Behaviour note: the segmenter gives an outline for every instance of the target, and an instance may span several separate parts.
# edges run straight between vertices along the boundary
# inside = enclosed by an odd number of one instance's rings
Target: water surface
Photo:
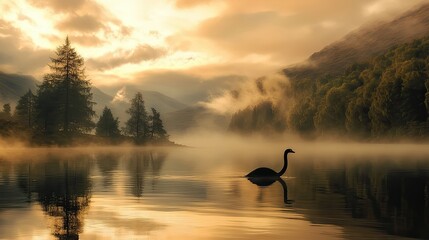
[[[279,146],[242,149],[170,148],[135,148],[5,149],[0,153],[0,239],[268,239],[360,239],[429,238],[429,149],[427,145],[340,145],[315,147],[298,146],[294,155],[290,155],[289,168],[282,180],[265,187],[259,187],[241,176],[257,167],[264,166],[279,170],[282,166],[283,149]]]

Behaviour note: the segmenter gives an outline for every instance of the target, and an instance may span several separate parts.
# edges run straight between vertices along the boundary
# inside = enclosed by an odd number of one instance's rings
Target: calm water
[[[266,187],[260,187],[241,177],[258,166],[266,166],[277,170],[281,169],[283,148],[279,146],[231,150],[195,148],[144,149],[130,148],[66,149],[0,150],[0,239],[286,239],[360,239],[429,238],[429,149],[427,145],[354,145],[350,147],[345,145],[299,147],[293,148],[297,153],[289,156],[289,168],[281,182],[277,181]]]

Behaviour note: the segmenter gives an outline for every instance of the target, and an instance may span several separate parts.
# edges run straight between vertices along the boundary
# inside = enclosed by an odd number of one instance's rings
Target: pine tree
[[[151,108],[152,112],[152,114],[149,118],[150,124],[150,137],[152,141],[168,141],[168,136],[166,131],[164,128],[163,123],[160,116],[160,113],[153,108]]]
[[[99,119],[99,120],[96,125],[96,135],[104,137],[107,137],[112,138],[117,137],[120,135],[119,128],[118,129],[119,123],[118,118],[115,119],[110,109],[106,107],[105,107],[102,114]]]
[[[0,111],[0,119],[9,120],[11,120],[11,108],[9,103],[3,105],[3,109],[1,113]]]
[[[145,142],[148,138],[149,134],[148,122],[148,118],[143,99],[142,95],[139,91],[131,101],[131,107],[126,112],[131,116],[126,123],[125,130],[126,133],[134,137],[135,141],[139,143]]]
[[[59,101],[59,95],[54,82],[49,79],[49,75],[45,75],[42,84],[38,88],[35,101],[35,119],[34,119],[36,130],[45,134],[46,135],[52,134],[59,131],[60,126],[61,122],[60,122]]]
[[[44,76],[43,89],[39,89],[37,99],[40,100],[47,98],[39,94],[53,93],[58,101],[54,113],[60,120],[59,130],[66,133],[71,132],[75,132],[79,133],[88,131],[92,129],[94,125],[92,119],[95,113],[92,108],[94,104],[92,100],[91,85],[89,80],[87,80],[84,71],[84,60],[71,46],[68,36],[64,44],[58,47],[56,51],[56,56],[51,58],[51,64],[48,65],[52,71]],[[43,109],[45,106],[39,102],[38,104],[39,110],[46,113],[47,109]]]
[[[20,98],[17,105],[15,109],[15,115],[17,119],[22,125],[26,126],[30,129],[33,128],[34,117],[35,111],[35,96],[30,89],[29,91]]]

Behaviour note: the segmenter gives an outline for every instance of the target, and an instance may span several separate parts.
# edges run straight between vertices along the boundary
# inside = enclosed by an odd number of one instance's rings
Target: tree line
[[[397,137],[428,138],[429,131],[429,36],[412,42],[396,46],[365,63],[355,64],[349,67],[344,73],[337,75],[310,76],[297,79],[291,79],[291,90],[292,96],[286,96],[278,102],[264,103],[248,108],[236,113],[232,118],[230,128],[237,131],[249,132],[249,122],[259,128],[263,127],[283,131],[292,131],[308,135],[316,136],[332,134],[346,135],[366,139],[374,138]],[[265,121],[261,123],[254,112],[267,112]],[[286,113],[277,106],[288,106]]]
[[[138,92],[131,101],[131,105],[127,112],[129,116],[124,128],[119,130],[119,119],[114,117],[110,109],[105,107],[97,123],[92,122],[95,116],[93,107],[96,103],[92,101],[91,84],[85,75],[84,60],[71,45],[67,36],[64,44],[58,47],[49,65],[50,72],[43,77],[43,81],[37,88],[36,94],[30,90],[19,99],[13,115],[9,104],[5,104],[0,115],[0,124],[3,129],[0,134],[5,135],[16,135],[26,131],[35,141],[62,142],[67,143],[68,139],[84,136],[89,136],[95,127],[95,135],[102,139],[118,141],[131,137],[137,144],[154,143],[167,143],[169,137],[163,126],[160,113],[152,107],[150,116],[146,110],[142,94]]]

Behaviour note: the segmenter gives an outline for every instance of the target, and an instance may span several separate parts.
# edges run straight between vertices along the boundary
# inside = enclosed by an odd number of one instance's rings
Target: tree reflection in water
[[[50,218],[49,220],[51,227],[52,234],[58,239],[78,239],[83,227],[83,217],[89,205],[90,197],[91,182],[89,176],[91,166],[91,162],[88,155],[83,154],[63,159],[56,155],[50,155],[46,161],[38,162],[29,162],[20,163],[17,170],[21,176],[26,176],[26,178],[21,178],[19,185],[26,192],[34,192],[37,196],[37,200],[40,204],[43,210]]]
[[[320,159],[295,164],[290,173],[293,176],[300,176],[295,178],[295,187],[300,195],[296,201],[299,208],[299,198],[310,199],[314,205],[305,213],[309,220],[317,224],[334,224],[342,226],[346,220],[337,218],[345,211],[352,219],[364,221],[354,221],[348,223],[374,226],[378,221],[379,227],[390,234],[402,236],[422,238],[429,238],[429,170],[429,163],[427,159],[410,159],[398,161],[390,158],[372,158],[370,159],[360,159],[324,160]]]
[[[159,175],[162,167],[164,164],[167,154],[161,151],[157,152],[149,151],[135,151],[130,154],[129,159],[128,169],[132,184],[131,190],[133,195],[136,197],[142,197],[144,188],[146,175],[150,174],[152,178],[152,188],[156,183],[156,179]]]

